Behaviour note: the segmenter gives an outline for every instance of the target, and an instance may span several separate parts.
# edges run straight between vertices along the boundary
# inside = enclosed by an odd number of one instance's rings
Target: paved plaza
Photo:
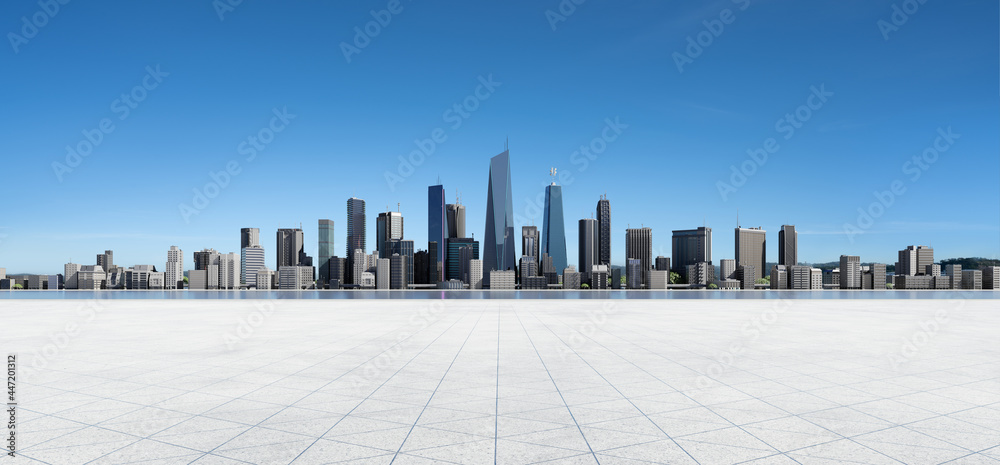
[[[17,458],[3,457],[1,464],[319,464],[323,463],[408,464],[456,463],[465,464],[736,464],[936,463],[1000,465],[1000,306],[993,300],[403,300],[0,300],[0,350],[19,355]]]

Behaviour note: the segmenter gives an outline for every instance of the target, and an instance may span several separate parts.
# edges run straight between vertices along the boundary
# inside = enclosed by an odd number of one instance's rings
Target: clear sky
[[[229,0],[163,1],[70,2],[56,9],[33,1],[0,2],[0,31],[4,32],[0,156],[0,266],[11,272],[56,273],[68,261],[92,265],[98,252],[113,248],[117,265],[163,264],[171,244],[185,250],[185,269],[193,268],[192,252],[208,247],[238,253],[240,227],[260,227],[269,267],[274,265],[275,228],[304,225],[308,254],[317,254],[317,218],[334,219],[337,255],[344,254],[346,199],[354,195],[368,201],[368,247],[373,249],[376,213],[400,204],[407,238],[426,248],[427,186],[441,179],[450,202],[459,194],[468,211],[467,231],[483,238],[489,157],[501,152],[509,138],[515,217],[541,225],[540,199],[551,166],[563,173],[569,263],[577,263],[577,219],[593,216],[600,194],[607,193],[612,205],[613,264],[624,263],[624,228],[644,225],[653,228],[654,255],[670,255],[670,230],[709,225],[714,229],[714,259],[732,258],[737,211],[743,226],[763,226],[768,232],[768,261],[777,259],[777,231],[782,223],[799,228],[801,261],[830,262],[847,253],[890,264],[906,244],[931,244],[938,258],[1000,255],[1000,189],[998,3],[993,0],[926,1],[856,0],[814,2],[770,0],[584,2],[572,11],[558,1],[416,2],[248,1],[228,9]],[[399,166],[423,140],[435,138],[415,167]],[[218,191],[205,185],[228,166],[239,171]],[[754,162],[747,150],[772,148],[765,163]],[[89,155],[67,158],[67,146],[84,150],[95,143]],[[577,152],[582,144],[596,148],[589,157]],[[732,166],[753,174],[733,178]],[[195,189],[212,197],[195,203]],[[875,214],[859,221],[859,207]],[[182,203],[199,212],[182,216]]]

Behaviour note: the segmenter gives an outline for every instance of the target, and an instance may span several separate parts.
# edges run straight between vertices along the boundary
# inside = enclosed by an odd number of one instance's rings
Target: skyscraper
[[[354,276],[355,267],[354,262],[356,250],[366,251],[366,229],[365,202],[364,200],[352,197],[347,200],[347,225],[346,248],[346,283],[360,284],[360,276]]]
[[[165,289],[183,289],[183,251],[176,246],[171,246],[168,252],[167,260],[165,268]]]
[[[260,247],[259,234],[259,228],[241,228],[241,232],[240,234],[241,240],[241,244],[240,248],[255,247]]]
[[[738,226],[735,230],[735,240],[736,262],[737,267],[753,266],[757,274],[754,279],[760,278],[766,269],[765,265],[766,251],[766,231],[761,228],[743,228]]]
[[[778,235],[778,264],[788,266],[793,266],[797,265],[797,248],[798,244],[797,237],[797,232],[794,225],[782,225]]]
[[[532,257],[537,262],[540,256],[540,239],[538,230],[536,226],[522,226],[522,255],[525,256]]]
[[[488,193],[485,230],[483,249],[483,283],[486,288],[489,284],[489,272],[495,270],[514,270],[516,265],[515,260],[513,213],[510,171],[509,150],[505,151],[491,158],[488,185]]]
[[[303,231],[298,228],[287,228],[283,229],[278,229],[276,235],[276,270],[284,266],[299,266],[302,253],[304,252],[304,238]]]
[[[641,280],[641,284],[649,285],[648,279],[649,273],[652,267],[652,249],[651,228],[645,227],[641,228],[632,228],[626,229],[626,253],[625,262],[628,266],[630,259],[634,259],[639,260],[638,264],[639,268],[638,275]],[[633,287],[633,283],[629,283],[629,288],[639,288],[639,282]],[[628,279],[632,279],[629,275]]]
[[[378,214],[376,228],[376,248],[379,258],[390,258],[392,254],[388,249],[388,243],[393,240],[401,240],[403,237],[403,217],[400,212],[387,211]]]
[[[321,289],[326,288],[329,283],[330,275],[330,261],[334,255],[334,221],[327,219],[318,219],[318,249],[319,283],[317,287]]]
[[[708,227],[700,227],[690,230],[672,230],[672,270],[687,278],[687,266],[705,262],[712,262],[712,229]]]
[[[107,250],[102,254],[98,254],[96,259],[97,265],[101,266],[106,271],[110,271],[114,268],[113,251],[111,250]]]
[[[261,268],[265,268],[265,258],[264,249],[258,246],[252,247],[245,247],[241,249],[240,272],[240,283],[249,287],[256,286],[256,274]]]
[[[579,220],[578,260],[579,264],[579,272],[583,283],[590,284],[590,277],[594,266],[598,264],[599,245],[598,240],[599,231],[598,226],[598,221],[592,217]]]
[[[466,227],[465,215],[466,209],[464,205],[458,203],[454,204],[446,204],[447,238],[461,238],[465,237]]]
[[[444,189],[442,185],[428,186],[428,243],[435,242],[442,245],[448,234],[447,213]],[[443,250],[439,249],[436,257],[438,262],[442,262],[444,257]]]
[[[898,275],[923,275],[927,273],[927,266],[933,264],[934,260],[934,253],[933,248],[926,246],[914,246],[912,245],[898,252],[898,260],[895,272]]]
[[[859,256],[840,255],[840,289],[862,289],[862,273]]]
[[[478,242],[470,238],[457,238],[447,240],[446,263],[445,275],[442,281],[454,279],[463,279],[462,274],[463,265],[462,258],[462,248],[469,248],[468,254],[473,259],[477,259],[479,256],[480,247]]]
[[[548,253],[552,258],[556,271],[560,273],[567,267],[567,257],[565,227],[563,211],[562,188],[554,183],[546,186],[545,197],[542,236],[542,253]]]
[[[598,236],[598,263],[604,265],[610,265],[611,253],[611,235],[610,212],[610,204],[607,198],[606,194],[601,196],[597,206]]]

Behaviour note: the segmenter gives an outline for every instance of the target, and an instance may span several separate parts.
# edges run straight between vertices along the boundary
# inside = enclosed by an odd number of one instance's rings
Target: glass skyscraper
[[[560,275],[568,264],[567,260],[566,239],[561,186],[553,184],[546,186],[542,236],[542,253],[551,256],[556,272]]]
[[[483,286],[489,286],[489,272],[493,270],[514,270],[516,266],[515,259],[513,214],[510,170],[509,149],[491,158],[490,165],[485,233],[483,244]]]
[[[355,250],[359,249],[366,253],[365,200],[353,197],[347,200],[347,221],[346,254],[345,256],[347,261],[346,272],[348,279],[344,282],[353,283],[358,282],[353,275]]]
[[[449,231],[448,216],[446,209],[445,194],[444,189],[442,185],[428,186],[428,242],[435,242],[438,244],[444,244]],[[441,247],[437,247],[436,263],[443,263],[444,259],[444,249]]]
[[[320,219],[318,222],[318,249],[319,271],[318,273],[320,282],[319,287],[324,288],[328,285],[330,277],[330,261],[333,256],[334,236],[334,221],[327,219]]]

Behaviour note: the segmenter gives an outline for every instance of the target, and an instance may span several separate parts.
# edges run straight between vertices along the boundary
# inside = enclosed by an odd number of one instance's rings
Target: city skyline
[[[510,137],[514,225],[541,224],[549,168],[559,169],[567,228],[593,213],[596,200],[606,192],[613,205],[611,263],[623,265],[622,226],[650,225],[657,255],[669,255],[671,230],[707,226],[726,232],[739,210],[745,223],[775,231],[783,224],[797,224],[800,262],[828,262],[847,252],[889,263],[900,242],[936,245],[946,256],[1000,257],[998,158],[996,3],[924,4],[906,24],[884,37],[878,22],[892,19],[892,5],[851,0],[849,5],[749,2],[745,11],[730,1],[705,4],[586,4],[553,26],[545,13],[558,6],[530,3],[407,6],[348,63],[341,50],[386,4],[241,5],[223,19],[200,2],[122,5],[115,9],[66,5],[26,43],[5,49],[12,67],[4,123],[7,129],[0,182],[12,200],[0,221],[0,261],[15,272],[46,272],[110,247],[137,263],[158,263],[164,247],[231,249],[232,229],[252,226],[267,230],[304,226],[310,238],[320,217],[343,223],[343,197],[364,197],[373,211],[400,203],[418,245],[428,227],[421,202],[439,177],[448,201],[468,204],[467,223],[478,240],[485,217],[482,159],[499,152]],[[21,19],[39,12],[37,2],[0,4],[7,31],[21,34]],[[716,23],[725,7],[738,18],[699,52],[688,43]],[[85,146],[100,139],[90,154],[67,165],[67,147]],[[950,203],[940,193],[961,186],[971,201]],[[567,263],[576,263],[577,234],[567,234]],[[73,201],[90,193],[102,196],[92,209]],[[716,257],[735,256],[728,241],[717,241]],[[54,200],[33,206],[17,201],[31,194]],[[333,250],[346,250],[344,227],[339,226]],[[450,30],[449,40],[424,33],[430,27]],[[119,34],[77,40],[113,27]],[[514,23],[522,33],[497,41]],[[317,244],[309,239],[305,253],[318,258]],[[687,56],[696,55],[678,71],[676,55]],[[777,247],[768,247],[766,260],[777,262]],[[367,227],[366,242],[375,244],[374,227]],[[130,107],[120,97],[143,96]],[[119,201],[125,191],[142,202]],[[143,37],[144,47],[132,47],[132,37]],[[99,130],[105,117],[115,130]],[[397,70],[411,70],[404,83]]]

